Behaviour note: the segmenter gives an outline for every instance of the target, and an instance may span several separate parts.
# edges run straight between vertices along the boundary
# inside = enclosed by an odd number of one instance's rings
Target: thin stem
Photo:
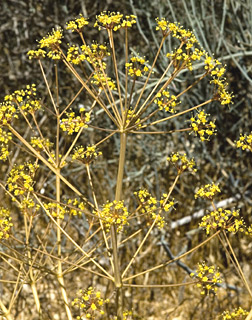
[[[45,73],[43,69],[42,63],[41,62],[39,58],[38,60],[41,70],[44,80],[46,84],[47,89],[53,105],[56,115],[57,113],[57,108],[52,95],[47,79]]]
[[[3,317],[4,317],[8,320],[13,320],[12,316],[10,315],[10,311],[6,308],[2,301],[0,299],[0,308],[3,312]]]
[[[149,72],[144,85],[141,91],[138,99],[135,106],[135,110],[136,110],[143,94],[150,77],[152,73],[154,67],[156,63],[157,59],[159,55],[165,39],[165,37],[163,37],[161,41],[160,45],[157,52],[152,65],[150,70],[149,71]],[[167,68],[164,74],[166,74],[169,69]],[[147,100],[149,98],[148,96]],[[142,108],[144,105],[141,107]]]
[[[141,249],[148,237],[154,227],[157,220],[157,216],[156,218],[153,222],[151,226],[143,239],[140,244],[138,248],[130,261],[125,269],[122,274],[122,279],[123,279],[128,270],[134,261],[136,257],[140,251]]]
[[[121,94],[120,84],[118,72],[116,57],[115,52],[114,42],[113,35],[113,31],[112,29],[108,29],[108,32],[110,44],[112,51],[112,55],[114,67],[115,72],[116,76],[117,87],[119,96],[121,111],[121,115],[123,118],[123,106]]]
[[[199,248],[204,245],[216,236],[222,231],[220,230],[219,230],[211,236],[209,237],[201,243],[196,246],[190,250],[183,254],[173,259],[161,264],[149,269],[124,279],[124,281],[127,281],[140,276],[141,275],[148,273],[161,268],[165,267],[170,264],[180,259],[193,252]]]
[[[44,206],[43,202],[41,202],[39,198],[34,194],[35,199],[36,199],[46,213],[52,221],[61,231],[67,238],[71,242],[73,243],[75,247],[87,257],[89,258],[91,262],[95,265],[103,272],[107,275],[109,279],[113,281],[114,279],[105,269],[92,258],[72,239],[69,235],[57,222],[50,213]]]
[[[228,238],[224,230],[223,232],[224,236],[227,243],[229,247],[235,261],[240,274],[245,285],[249,293],[251,298],[252,298],[252,293],[249,285],[242,270],[238,260]]]
[[[95,205],[95,207],[99,217],[99,220],[102,231],[104,241],[106,246],[107,252],[109,255],[109,247],[106,235],[103,224],[102,220],[100,218],[100,212],[98,204],[94,190],[92,179],[91,175],[90,170],[89,164],[86,164],[86,168],[90,185],[91,186],[92,194]],[[109,256],[111,264],[112,268],[113,266],[113,262],[110,256]]]
[[[151,284],[147,285],[135,284],[124,284],[124,287],[128,287],[147,288],[161,288],[176,287],[180,287],[195,284],[199,282],[197,281],[192,281],[188,282],[175,284],[164,284],[159,285]]]

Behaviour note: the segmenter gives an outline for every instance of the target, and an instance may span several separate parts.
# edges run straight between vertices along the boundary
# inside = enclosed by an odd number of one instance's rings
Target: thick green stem
[[[111,228],[111,237],[113,257],[114,273],[114,281],[116,288],[116,298],[117,312],[117,316],[118,320],[123,320],[123,300],[122,281],[119,262],[118,249],[117,230],[114,224]],[[125,132],[120,132],[120,152],[118,170],[116,189],[115,196],[115,201],[120,201],[122,196],[122,189],[124,169],[125,159],[126,145],[126,141],[127,137]]]

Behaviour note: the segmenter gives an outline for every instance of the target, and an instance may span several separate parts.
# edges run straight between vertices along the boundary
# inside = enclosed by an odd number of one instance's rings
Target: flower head
[[[108,303],[109,299],[104,300],[101,296],[101,292],[100,291],[96,291],[94,287],[89,287],[88,289],[84,290],[79,290],[77,293],[77,298],[73,299],[72,306],[78,307],[81,315],[76,318],[80,320],[89,319],[93,320],[96,319],[98,315],[104,315],[105,312],[104,312],[103,308],[104,304]]]
[[[67,25],[66,29],[69,30],[71,30],[73,32],[81,32],[85,26],[89,24],[88,20],[81,15],[83,14],[80,14],[80,17],[66,23]]]
[[[4,239],[8,239],[10,234],[10,230],[13,225],[11,222],[12,218],[10,216],[10,212],[9,210],[4,208],[5,207],[0,207],[0,240]]]
[[[236,146],[237,148],[241,148],[243,150],[247,150],[251,152],[252,152],[252,130],[250,134],[243,134],[245,135],[240,134],[240,136],[239,140],[235,141]]]
[[[198,267],[195,273],[191,273],[190,276],[197,279],[198,280],[197,287],[201,289],[201,294],[204,295],[211,293],[209,292],[216,293],[217,289],[216,284],[222,282],[219,271],[213,266],[208,267],[205,263],[205,262],[201,263],[198,263]]]
[[[111,225],[115,225],[117,229],[118,232],[122,230],[123,226],[127,224],[128,223],[127,221],[129,213],[127,209],[124,205],[124,201],[118,201],[114,200],[113,202],[107,202],[103,207],[101,211],[98,211],[94,213],[101,218],[104,225],[106,229],[106,231],[110,231]]]
[[[211,212],[202,218],[201,222],[199,226],[206,230],[206,234],[209,234],[211,229],[215,230],[217,229],[221,229],[226,230],[231,233],[244,232],[246,227],[244,222],[242,218],[239,218],[239,210],[235,211],[227,210],[220,208],[216,210]]]
[[[200,197],[200,198],[204,198],[212,200],[213,198],[216,194],[221,192],[217,183],[217,185],[213,183],[212,184],[208,184],[203,187],[202,187],[196,192],[195,197],[196,199]]]
[[[207,119],[208,114],[206,114],[204,110],[201,110],[195,117],[191,117],[190,122],[191,120],[191,127],[194,133],[199,136],[201,141],[208,141],[211,136],[216,132],[215,128],[216,128],[214,121],[212,121],[208,122]]]
[[[128,70],[130,76],[135,77],[139,77],[148,72],[149,68],[145,65],[147,61],[146,62],[145,57],[141,57],[133,56],[130,60],[130,62],[126,63],[125,66]]]
[[[189,160],[185,154],[182,155],[178,153],[172,153],[171,156],[167,157],[167,161],[175,166],[178,172],[178,174],[180,174],[186,170],[189,169],[193,170],[195,173],[197,170],[195,167],[195,163],[194,159]]]
[[[98,156],[102,155],[102,152],[100,152],[96,151],[96,146],[92,145],[94,146],[88,146],[85,148],[82,146],[75,148],[74,152],[71,156],[73,161],[74,160],[78,160],[86,164],[88,164],[95,160]]]

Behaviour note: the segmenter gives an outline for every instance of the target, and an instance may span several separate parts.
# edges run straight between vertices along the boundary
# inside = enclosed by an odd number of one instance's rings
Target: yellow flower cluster
[[[252,225],[250,226],[249,226],[245,232],[246,235],[252,236]]]
[[[125,66],[128,70],[130,76],[135,77],[139,77],[143,75],[144,73],[148,72],[149,68],[145,65],[147,61],[146,62],[145,58],[135,56],[130,59],[131,62],[126,63]]]
[[[49,211],[52,216],[63,220],[66,214],[75,216],[77,215],[81,216],[82,214],[82,212],[85,208],[85,204],[82,202],[80,202],[76,199],[70,199],[67,201],[67,205],[64,205],[59,204],[55,202],[44,203],[44,207]],[[68,205],[70,206],[69,208],[66,206]],[[77,208],[72,208],[75,206]]]
[[[33,180],[35,173],[39,166],[38,164],[34,164],[30,163],[26,163],[21,165],[16,166],[16,164],[11,171],[10,171],[8,179],[7,178],[6,188],[16,196],[25,194],[27,192],[31,192],[35,189],[33,189],[34,182]]]
[[[208,294],[211,292],[216,293],[217,289],[216,284],[222,282],[222,280],[220,277],[220,273],[216,270],[214,266],[212,266],[208,267],[205,262],[201,263],[198,263],[198,267],[195,273],[191,273],[190,276],[195,278],[198,280],[197,287],[201,289],[201,294],[204,295]]]
[[[62,119],[60,127],[61,127],[63,131],[67,131],[68,133],[68,135],[72,135],[74,133],[78,132],[82,127],[86,128],[88,127],[87,122],[91,121],[90,120],[90,115],[91,114],[87,113],[84,114],[85,109],[83,108],[80,109],[81,116],[77,116],[76,117],[75,112],[72,111],[68,113],[67,111],[66,114],[67,118],[64,118]]]
[[[173,208],[175,203],[174,200],[175,199],[168,201],[167,200],[168,194],[164,193],[163,193],[161,198],[160,201],[160,207],[166,212],[167,212],[172,208]]]
[[[136,16],[134,15],[127,15],[124,19],[123,15],[118,12],[117,13],[113,12],[108,12],[104,11],[99,15],[96,16],[96,21],[94,25],[94,27],[98,27],[99,31],[103,28],[108,29],[115,31],[119,30],[121,28],[125,28],[132,27],[132,25],[136,23]]]
[[[39,50],[29,50],[27,54],[29,57],[29,59],[37,59],[44,58],[46,55],[46,51],[41,49],[37,49]]]
[[[194,34],[192,31],[184,29],[179,23],[172,23],[168,21],[163,18],[159,19],[160,18],[156,18],[157,25],[156,30],[161,30],[164,37],[165,37],[172,33],[172,36],[178,39],[183,43],[186,44],[186,49],[188,49],[192,48],[195,44],[199,44],[199,43]]]
[[[221,192],[219,188],[219,187],[218,183],[217,185],[213,183],[212,184],[208,184],[203,187],[202,187],[197,191],[195,195],[195,199],[199,198],[204,198],[212,200],[213,198],[216,194]]]
[[[162,110],[164,109],[166,112],[175,113],[175,109],[174,109],[178,103],[177,104],[177,99],[175,95],[170,96],[170,94],[168,90],[162,90],[162,91],[156,94],[156,98],[154,101],[154,103],[158,105],[159,109]]]
[[[52,60],[57,60],[61,59],[60,46],[60,45],[62,41],[61,40],[63,37],[63,33],[61,29],[54,30],[53,28],[52,32],[45,37],[39,41],[39,45],[40,49],[44,48],[45,47],[49,49],[50,50],[47,54],[48,57],[54,59]]]
[[[114,200],[113,202],[108,202],[103,206],[102,210],[98,212],[93,212],[101,218],[107,232],[110,230],[111,225],[115,225],[117,229],[118,232],[122,230],[123,226],[127,224],[127,220],[129,214],[126,207],[124,206],[124,202],[122,201],[118,201]]]
[[[215,86],[214,99],[220,101],[222,105],[228,104],[232,102],[233,95],[226,90],[226,89],[228,85],[225,81],[225,77],[224,79],[223,76],[226,70],[224,66],[217,67],[217,66],[222,64],[217,60],[210,57],[206,52],[205,58],[205,62],[204,60],[206,70],[211,73],[212,78],[213,79],[209,82],[214,84]]]
[[[10,212],[9,210],[4,208],[5,207],[0,207],[0,240],[4,239],[8,239],[10,234],[10,230],[13,225],[11,222],[12,218],[10,216]]]
[[[37,149],[39,151],[47,149],[48,151],[53,145],[53,143],[48,140],[50,139],[44,139],[37,137],[31,137],[31,142],[30,142],[33,148]]]
[[[40,48],[44,48],[44,47],[48,48],[52,50],[58,49],[58,48],[61,43],[61,39],[63,38],[63,34],[61,29],[53,30],[55,29],[53,29],[51,34],[49,34],[45,37],[39,41],[40,47]]]
[[[78,307],[80,312],[80,316],[76,316],[78,320],[90,319],[92,320],[97,319],[98,314],[99,315],[104,315],[105,312],[104,312],[103,308],[104,304],[108,303],[109,299],[104,300],[101,296],[101,292],[100,291],[96,291],[93,287],[89,287],[88,289],[84,290],[80,290],[76,293],[78,297],[73,300],[72,305]]]
[[[78,160],[86,164],[88,164],[95,160],[98,156],[102,155],[102,152],[97,152],[96,150],[96,146],[92,145],[93,146],[88,146],[85,148],[82,146],[75,148],[74,152],[71,156],[72,160]]]
[[[16,108],[11,101],[8,101],[0,103],[0,127],[3,126],[10,124],[13,118],[18,118],[18,116],[16,113]],[[7,100],[6,97],[10,97],[6,95],[5,100]]]
[[[222,320],[228,320],[232,319],[237,320],[245,320],[245,318],[249,313],[249,312],[240,307],[236,309],[235,310],[230,312],[228,311],[223,312],[222,315]]]
[[[247,134],[242,135],[241,133],[239,140],[235,142],[237,148],[241,148],[243,150],[248,150],[252,152],[252,132],[251,130],[250,134],[247,135]]]
[[[82,54],[84,55],[84,59],[94,66],[93,67],[100,69],[102,64],[102,68],[104,71],[106,67],[106,63],[103,62],[101,65],[101,61],[107,56],[110,56],[110,53],[106,45],[96,43],[92,43],[91,46],[87,45],[83,45],[81,46]]]
[[[35,84],[31,84],[33,85],[28,85],[27,84],[26,89],[18,90],[14,91],[12,94],[5,96],[5,101],[7,101],[7,103],[16,103],[21,110],[26,114],[27,112],[31,114],[40,109],[41,107],[40,100],[36,99],[37,93],[37,89]],[[11,109],[12,110],[14,111],[15,110]]]
[[[77,215],[81,216],[82,215],[82,211],[84,211],[85,207],[85,203],[80,201],[76,198],[72,199],[68,199],[67,202],[68,207],[68,211],[67,213],[72,216],[77,216]]]
[[[67,25],[66,29],[69,30],[71,30],[73,32],[81,32],[84,27],[85,26],[89,24],[88,20],[85,18],[80,14],[80,17],[66,23]]]
[[[133,119],[137,116],[136,115],[133,111],[132,109],[128,109],[127,111],[126,124],[129,125],[129,124],[133,126],[133,125],[137,124],[138,124],[136,130],[137,129],[142,127],[142,125],[137,123],[141,122],[140,121],[140,118],[136,119],[138,120]]]
[[[133,193],[137,196],[140,206],[140,213],[146,215],[147,221],[147,226],[151,225],[154,220],[156,220],[156,223],[159,229],[163,228],[165,223],[164,216],[163,218],[160,214],[156,213],[160,209],[167,211],[174,205],[173,201],[167,203],[166,204],[164,199],[165,194],[163,195],[163,199],[160,200],[160,206],[158,203],[157,199],[150,194],[146,189],[142,189],[137,192]]]
[[[12,136],[11,132],[7,132],[0,127],[0,160],[5,161],[7,160],[9,155],[8,144],[11,139],[12,141]]]
[[[123,311],[123,319],[121,320],[130,320],[134,319],[133,316],[133,312],[131,311],[125,310],[127,311]],[[118,318],[119,317],[115,316],[114,315],[113,320],[118,320]]]
[[[80,54],[79,49],[76,45],[73,45],[69,47],[67,53],[67,61],[72,62],[70,63],[76,64],[76,65],[81,63],[81,62],[85,60],[85,56],[84,54]]]
[[[226,89],[228,85],[228,84],[224,79],[215,78],[209,82],[215,84],[215,88],[214,99],[220,101],[222,105],[228,104],[232,103],[233,94],[228,92]]]
[[[39,204],[35,204],[34,200],[30,198],[25,197],[25,199],[24,197],[20,203],[19,207],[21,210],[21,212],[25,212],[27,213],[29,209],[29,212],[30,214],[31,212],[30,208],[31,209],[35,209],[33,210],[32,210],[32,214],[34,215],[39,211],[40,207],[40,205]]]
[[[94,73],[93,77],[93,81],[92,79],[91,83],[95,84],[100,88],[98,89],[103,90],[109,87],[110,90],[117,90],[116,85],[114,80],[113,80],[105,74],[104,74],[101,72],[97,73]]]
[[[199,135],[201,141],[208,141],[210,136],[211,136],[216,132],[215,128],[216,128],[214,121],[207,122],[207,118],[208,114],[206,114],[204,110],[203,110],[199,112],[196,117],[191,117],[190,122],[191,120],[191,125],[193,132],[197,135]]]
[[[239,231],[244,233],[246,227],[244,222],[243,219],[237,219],[233,220],[234,217],[239,217],[239,210],[235,211],[227,210],[220,208],[216,210],[211,212],[202,218],[202,220],[199,226],[206,230],[206,234],[209,234],[211,229],[215,230],[220,228],[223,229],[227,230],[228,232],[235,233]]]
[[[195,163],[194,159],[188,159],[185,153],[181,155],[182,154],[176,153],[172,153],[171,156],[167,157],[167,161],[174,165],[176,168],[179,174],[183,173],[185,170],[190,169],[195,172],[198,170],[195,167]]]
[[[183,47],[178,49],[171,53],[167,53],[167,55],[166,56],[171,58],[173,60],[173,64],[175,68],[179,69],[182,68],[186,68],[191,71],[193,70],[193,66],[192,63],[197,60],[200,60],[201,58],[205,53],[205,51],[203,51],[197,48],[194,48],[194,50],[189,52],[187,48],[184,52]]]

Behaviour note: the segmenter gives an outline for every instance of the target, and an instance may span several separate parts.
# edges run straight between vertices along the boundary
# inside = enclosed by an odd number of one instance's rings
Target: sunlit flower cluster
[[[47,47],[50,51],[46,55],[54,60],[58,60],[61,59],[61,54],[59,49],[62,41],[61,40],[63,37],[63,33],[61,29],[54,30],[53,28],[52,32],[45,37],[44,37],[39,41],[39,45],[40,49]]]
[[[154,103],[158,105],[159,109],[162,110],[164,109],[166,112],[175,113],[175,109],[174,109],[178,103],[177,104],[177,99],[175,95],[170,96],[170,92],[167,90],[162,90],[162,91],[156,94],[156,98],[154,101]]]
[[[12,141],[12,136],[11,132],[7,132],[0,127],[0,160],[5,161],[7,160],[9,155],[8,144],[11,139]]]
[[[209,82],[215,84],[215,88],[214,99],[220,101],[221,104],[223,105],[232,103],[233,94],[228,92],[226,89],[227,89],[228,84],[224,79],[215,78]]]
[[[179,39],[182,43],[186,44],[186,49],[188,49],[192,48],[195,44],[199,44],[199,43],[194,34],[192,31],[184,29],[179,23],[172,23],[168,21],[163,18],[159,19],[160,18],[156,18],[157,25],[156,30],[161,30],[164,37],[168,36],[171,32],[173,37]]]
[[[98,27],[99,30],[103,29],[101,28],[110,29],[116,31],[122,28],[132,27],[132,25],[136,23],[136,16],[134,15],[127,15],[124,19],[123,15],[118,12],[117,13],[113,12],[108,12],[104,11],[99,15],[96,16],[96,21],[94,25],[94,27]]]
[[[168,52],[166,56],[171,58],[173,60],[173,64],[175,68],[179,69],[182,68],[186,68],[191,71],[193,70],[193,64],[192,66],[193,61],[200,60],[203,55],[204,57],[205,52],[197,48],[194,48],[194,50],[189,52],[188,49],[184,50],[183,46],[182,48],[177,49],[173,52],[169,53]]]
[[[39,50],[29,50],[27,54],[29,57],[29,59],[37,59],[44,58],[46,55],[46,51],[41,49],[37,49]]]
[[[195,116],[190,118],[191,124],[191,126],[194,133],[199,136],[201,141],[204,141],[209,140],[210,137],[215,133],[216,133],[216,126],[214,122],[215,121],[212,121],[208,122],[207,119],[208,114],[206,114],[204,110],[202,110]]]
[[[71,111],[72,112],[66,112],[66,114],[67,118],[63,118],[61,121],[61,122],[60,126],[62,130],[68,132],[68,135],[73,135],[71,134],[76,133],[82,128],[87,128],[88,126],[88,124],[87,124],[90,120],[90,114],[88,113],[84,113],[85,109],[81,107],[80,112],[81,116],[77,116],[76,117],[75,112]]]
[[[37,110],[41,108],[41,104],[39,100],[37,98],[36,100],[37,93],[37,89],[35,84],[31,84],[33,85],[28,85],[27,84],[26,89],[18,90],[14,91],[12,94],[5,96],[5,101],[7,101],[7,103],[16,103],[21,110],[26,114],[26,112],[33,113]]]
[[[249,313],[249,312],[240,307],[230,312],[228,311],[223,312],[222,315],[222,319],[220,320],[228,320],[232,319],[237,320],[245,320],[245,318]]]
[[[140,213],[145,215],[147,219],[147,225],[151,225],[155,220],[158,227],[160,229],[164,227],[165,223],[164,217],[161,216],[158,212],[160,207],[157,199],[150,194],[146,189],[142,189],[137,192],[134,193],[136,196],[138,200],[140,205],[140,209],[139,211]],[[164,203],[164,197],[162,200],[162,205],[160,202],[160,206],[161,204],[163,210],[168,211],[173,206],[174,202],[169,203],[171,202]]]
[[[108,50],[107,46],[103,44],[93,43],[89,46],[90,45],[83,45],[81,46],[82,54],[84,55],[84,59],[94,66],[96,68],[105,70],[106,66],[106,63],[101,61],[107,56],[110,56],[110,52]]]
[[[33,148],[34,148],[38,151],[45,150],[49,150],[53,145],[53,143],[48,139],[43,138],[43,139],[39,137],[31,137],[31,142],[30,142]]]
[[[69,30],[71,30],[73,32],[81,32],[84,27],[85,26],[89,24],[88,20],[85,18],[80,14],[80,17],[75,19],[76,20],[72,20],[66,23],[67,25],[66,29]]]
[[[33,187],[34,183],[34,181],[33,181],[35,173],[39,166],[38,164],[34,164],[30,163],[26,163],[21,165],[15,165],[11,171],[10,170],[9,176],[7,180],[6,187],[8,191],[14,194],[14,196],[22,195],[28,192],[30,192],[34,191]]]
[[[239,210],[235,211],[227,210],[220,208],[216,210],[211,212],[202,218],[201,222],[199,226],[206,230],[206,234],[209,234],[212,229],[214,230],[219,229],[224,229],[231,233],[244,232],[246,227],[244,222],[242,218],[236,218],[239,217]]]
[[[80,312],[80,316],[76,316],[78,320],[84,320],[89,319],[93,320],[97,319],[97,316],[102,315],[105,313],[103,309],[104,304],[108,303],[109,299],[104,300],[101,296],[101,292],[100,291],[96,291],[93,287],[89,287],[88,289],[84,290],[80,290],[77,292],[77,296],[78,297],[73,300],[72,305],[78,307]]]
[[[67,61],[72,62],[70,63],[76,64],[76,65],[81,63],[81,62],[85,60],[85,56],[84,54],[80,54],[79,49],[76,45],[73,45],[69,47],[67,53],[67,58],[66,56]]]
[[[221,192],[221,191],[218,184],[217,184],[211,183],[213,184],[208,184],[202,187],[197,191],[195,195],[195,199],[200,198],[204,198],[212,200],[216,194]]]
[[[144,73],[148,72],[149,68],[145,65],[146,63],[146,62],[145,58],[134,56],[135,57],[131,57],[130,62],[126,63],[125,66],[128,70],[129,75],[133,77],[139,77],[143,75]]]
[[[133,318],[133,312],[131,311],[125,310],[127,311],[123,311],[123,319],[121,320],[132,320]],[[113,320],[118,320],[118,318],[119,317],[115,316],[114,315]]]
[[[168,158],[167,156],[167,161],[175,166],[178,172],[178,174],[180,174],[186,170],[189,169],[195,172],[198,170],[195,167],[195,163],[194,159],[188,159],[185,153],[183,154],[176,153],[172,153]]]
[[[96,159],[97,159],[98,156],[102,155],[102,152],[98,151],[96,151],[96,146],[94,145],[90,146],[87,146],[86,148],[82,146],[75,148],[74,152],[71,156],[72,160],[78,160],[86,164],[89,164]]]
[[[205,263],[205,262],[201,263],[198,263],[198,267],[195,273],[191,273],[190,276],[197,279],[198,280],[197,287],[200,288],[201,292],[202,295],[206,295],[210,293],[216,293],[217,289],[217,288],[216,284],[222,282],[219,271],[214,268],[216,267],[212,266],[208,267]]]
[[[105,74],[101,72],[97,73],[94,73],[93,77],[93,81],[92,79],[91,83],[96,84],[99,88],[101,90],[105,90],[103,89],[109,88],[109,90],[117,90],[116,85],[114,80],[113,80]]]
[[[171,208],[175,208],[174,207],[175,202],[173,198],[173,200],[168,200],[168,194],[164,193],[163,193],[161,198],[160,201],[160,208],[161,208],[166,212],[170,211]]]
[[[43,204],[45,208],[53,217],[61,219],[64,219],[65,215],[77,216],[77,215],[81,216],[84,209],[85,209],[85,205],[84,202],[80,202],[78,199],[74,198],[75,199],[68,199],[66,202],[66,204],[61,204],[54,202],[45,203]]]
[[[98,212],[96,210],[95,214],[99,216],[101,219],[107,232],[109,231],[112,225],[115,225],[118,232],[122,230],[124,225],[125,225],[129,222],[127,222],[129,213],[127,209],[124,205],[124,201],[118,201],[114,200],[113,202],[108,202],[104,205],[103,206],[102,210]]]
[[[250,134],[247,135],[247,134],[242,135],[241,133],[239,140],[235,142],[237,148],[241,148],[243,150],[248,150],[252,152],[252,132],[251,130]]]
[[[127,112],[126,123],[127,125],[132,124],[130,125],[138,124],[136,129],[140,128],[143,126],[138,122],[140,122],[140,118],[139,117],[136,121],[134,118],[136,118],[136,115],[132,109],[128,109]]]
[[[13,225],[11,221],[12,221],[12,218],[10,216],[10,212],[9,210],[4,208],[5,207],[0,207],[0,240],[4,239],[8,239],[10,234],[10,230]]]
[[[80,201],[76,198],[72,199],[68,199],[66,203],[67,203],[68,210],[67,213],[72,216],[77,216],[77,215],[81,216],[83,211],[84,211],[85,207],[86,207],[84,202]]]

